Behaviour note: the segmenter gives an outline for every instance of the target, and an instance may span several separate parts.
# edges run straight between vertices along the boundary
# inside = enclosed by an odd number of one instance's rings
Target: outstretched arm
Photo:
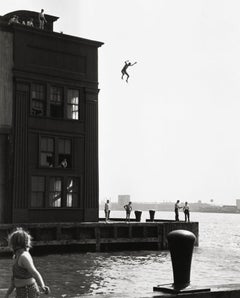
[[[134,63],[129,66],[132,66],[134,65],[138,62],[134,62]]]

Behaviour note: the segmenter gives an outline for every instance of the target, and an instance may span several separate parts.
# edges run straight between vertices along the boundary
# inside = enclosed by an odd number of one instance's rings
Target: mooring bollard
[[[150,220],[150,221],[154,221],[155,210],[149,210]]]
[[[142,211],[137,211],[136,209],[135,213],[135,217],[137,222],[140,222],[141,220]]]
[[[182,289],[188,286],[190,283],[191,264],[192,258],[193,249],[196,238],[192,232],[185,230],[177,230],[170,232],[167,236],[168,242],[168,246],[170,251],[172,263],[174,281],[173,285],[175,289]]]
[[[187,292],[197,292],[210,291],[210,288],[200,288],[195,286],[191,286],[190,283],[191,264],[194,245],[196,239],[195,235],[191,232],[186,230],[174,230],[167,235],[168,245],[170,252],[172,264],[174,282],[173,284],[161,285],[153,288],[154,291],[158,291],[174,293]]]

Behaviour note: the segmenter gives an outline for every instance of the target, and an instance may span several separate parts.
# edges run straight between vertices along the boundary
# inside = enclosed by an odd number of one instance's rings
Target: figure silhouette
[[[131,66],[135,65],[137,62],[134,62],[133,64],[132,64],[129,60],[125,61],[125,64],[121,71],[122,75],[121,79],[122,78],[123,80],[125,74],[127,76],[126,81],[127,82],[128,82],[129,76],[129,74],[127,72],[128,67]]]

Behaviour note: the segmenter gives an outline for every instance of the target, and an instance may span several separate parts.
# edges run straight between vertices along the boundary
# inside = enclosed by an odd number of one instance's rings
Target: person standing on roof
[[[48,22],[47,21],[44,14],[44,9],[41,9],[41,12],[39,14],[39,27],[40,29],[44,29],[44,24]]]

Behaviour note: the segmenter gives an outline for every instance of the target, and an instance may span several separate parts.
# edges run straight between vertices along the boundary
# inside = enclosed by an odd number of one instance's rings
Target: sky
[[[59,20],[55,24],[55,31],[80,37],[105,42],[99,50],[99,200],[109,199],[117,202],[118,195],[129,194],[133,202],[145,202],[182,201],[195,202],[199,200],[209,203],[213,200],[213,204],[234,204],[240,197],[240,20],[239,16],[240,4],[239,0],[86,0],[9,0],[0,2],[1,15],[16,10],[32,10],[39,11],[43,7],[46,14],[58,16]],[[130,78],[128,83],[121,79],[121,70],[126,59],[138,63],[129,69]]]

